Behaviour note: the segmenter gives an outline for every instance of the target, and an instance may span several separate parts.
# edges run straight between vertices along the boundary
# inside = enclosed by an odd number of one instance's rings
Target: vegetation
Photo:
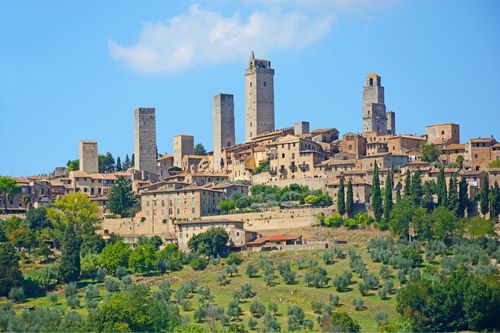
[[[438,148],[433,144],[430,144],[426,143],[421,146],[422,157],[422,161],[429,162],[435,162],[438,160],[439,156],[440,153]]]
[[[7,211],[7,204],[8,200],[10,200],[17,194],[21,191],[21,189],[13,178],[4,176],[0,176],[0,196],[2,197],[4,204],[4,211]]]
[[[111,213],[118,214],[123,217],[127,217],[133,215],[139,208],[139,201],[138,197],[134,194],[132,190],[132,186],[131,181],[121,176],[120,175],[111,188],[108,197],[109,206]]]
[[[207,152],[203,144],[199,143],[195,145],[194,150],[194,155],[207,155]]]
[[[228,245],[229,237],[226,231],[222,228],[218,227],[219,228],[212,228],[205,232],[197,234],[190,239],[188,243],[190,250],[201,255],[217,257],[218,256],[225,256],[228,251]]]

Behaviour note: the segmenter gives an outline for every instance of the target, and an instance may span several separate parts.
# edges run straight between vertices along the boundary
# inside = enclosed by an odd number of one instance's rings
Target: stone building
[[[406,154],[410,151],[416,150],[420,150],[422,145],[426,142],[426,138],[412,135],[396,135],[388,138],[387,141],[388,152],[395,154]]]
[[[257,233],[252,231],[244,230],[244,221],[216,220],[192,220],[188,221],[179,221],[174,224],[177,230],[177,237],[179,248],[184,251],[189,250],[188,245],[189,240],[196,235],[207,231],[212,228],[222,228],[228,233],[232,248],[236,248],[243,249],[247,243],[256,239],[257,237]]]
[[[305,121],[298,121],[300,122],[296,122],[293,126],[294,131],[294,135],[297,135],[306,134],[310,132],[310,126],[309,122]]]
[[[425,127],[425,133],[427,137],[428,142],[432,144],[445,146],[452,144],[460,144],[460,128],[458,124],[450,123],[446,123],[442,124],[438,124],[430,125]]]
[[[141,171],[145,171],[152,174],[157,174],[157,156],[156,133],[155,108],[137,108],[134,113],[135,117],[134,122],[134,148],[135,146],[134,154],[135,158],[134,163],[134,169]]]
[[[173,140],[174,160],[174,166],[182,168],[182,160],[185,155],[194,155],[194,137],[191,135],[182,134],[174,136]]]
[[[341,147],[342,152],[352,154],[355,158],[359,158],[366,155],[366,145],[367,141],[366,138],[358,134],[350,132],[343,135]]]
[[[476,138],[468,141],[465,145],[465,154],[466,166],[476,171],[481,170],[485,170],[488,168],[488,164],[492,161],[492,149],[496,142],[495,138]]]
[[[396,134],[396,116],[395,112],[391,111],[390,111],[386,113],[387,119],[387,134]]]
[[[81,172],[98,173],[98,151],[97,142],[95,141],[81,140],[79,147],[79,169]]]
[[[213,152],[213,162],[212,164],[215,171],[221,171],[223,168],[225,163],[222,152],[223,148],[232,146],[236,143],[235,136],[234,104],[233,95],[227,94],[218,94],[213,97],[213,126],[214,131]]]
[[[246,142],[250,142],[252,138],[261,134],[275,129],[274,98],[274,69],[271,68],[271,62],[267,60],[255,59],[252,51],[245,74],[246,122]]]
[[[363,124],[363,132],[374,132],[378,134],[387,134],[387,119],[386,108],[384,100],[384,88],[381,84],[381,77],[374,73],[370,73],[366,78],[366,84],[363,88],[363,100],[362,104]]]

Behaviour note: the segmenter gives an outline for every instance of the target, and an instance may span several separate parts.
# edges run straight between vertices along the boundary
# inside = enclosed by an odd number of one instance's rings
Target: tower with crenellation
[[[246,142],[249,142],[253,138],[265,132],[272,131],[275,129],[274,101],[274,69],[271,68],[271,62],[267,60],[256,59],[252,50],[245,74],[246,124]]]
[[[379,134],[387,134],[387,119],[386,108],[384,98],[384,88],[381,84],[381,77],[372,71],[366,78],[366,83],[363,89],[362,114],[363,114],[363,132],[373,132]],[[395,118],[394,120],[394,126],[395,124]]]

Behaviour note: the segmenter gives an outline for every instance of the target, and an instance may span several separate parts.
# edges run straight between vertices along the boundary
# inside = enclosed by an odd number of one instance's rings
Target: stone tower
[[[182,168],[182,160],[183,156],[188,155],[194,155],[194,137],[191,135],[180,134],[175,136],[173,140],[174,160],[174,166]]]
[[[387,134],[396,134],[396,116],[395,112],[391,111],[390,111],[386,113],[387,121]]]
[[[374,73],[370,73],[366,78],[366,84],[363,88],[363,101],[362,105],[363,119],[363,132],[374,132],[378,134],[387,134],[387,122],[386,107],[384,101],[384,88],[381,84],[381,77]]]
[[[79,170],[82,172],[94,173],[98,173],[98,149],[96,141],[92,141],[82,140],[79,146]]]
[[[235,144],[235,132],[234,109],[234,104],[233,95],[229,94],[218,94],[213,97],[213,129],[214,133],[213,150],[213,167],[215,171],[221,171],[225,162],[222,155],[222,150],[226,147],[231,146]]]
[[[246,142],[250,142],[252,138],[265,132],[275,130],[274,102],[274,69],[271,68],[271,62],[266,60],[255,59],[253,51],[252,51],[245,74],[246,122]]]
[[[157,152],[156,139],[155,108],[139,108],[135,110],[135,120],[134,129],[135,137],[134,144],[135,148],[134,153],[134,166],[135,170],[146,171],[157,175],[156,150]]]

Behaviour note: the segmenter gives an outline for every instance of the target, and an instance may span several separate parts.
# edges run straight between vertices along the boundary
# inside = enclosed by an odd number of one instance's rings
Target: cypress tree
[[[76,231],[76,227],[75,223],[71,221],[67,226],[65,232],[62,244],[61,253],[61,259],[59,269],[60,279],[66,283],[79,280],[80,272],[81,268],[80,261],[80,242]]]
[[[19,266],[19,258],[13,245],[9,242],[0,243],[0,296],[6,296],[9,292],[12,287],[16,287],[21,285],[23,278]]]
[[[372,187],[372,203],[374,216],[377,221],[380,221],[383,212],[382,201],[379,178],[378,167],[377,163],[375,163],[373,172]]]
[[[447,205],[447,195],[446,182],[444,170],[444,167],[441,167],[438,175],[437,184],[437,188],[438,206],[442,206],[446,207]]]
[[[487,174],[485,173],[482,178],[481,184],[480,197],[480,210],[483,215],[487,214],[489,211],[489,183]]]
[[[345,196],[344,181],[344,177],[342,177],[341,176],[340,181],[338,192],[337,204],[338,212],[340,215],[344,215],[345,213]]]
[[[129,167],[134,167],[135,165],[135,153],[132,153],[132,157],[131,158]]]
[[[452,176],[449,181],[448,199],[447,200],[448,209],[453,212],[458,213],[458,200],[457,185],[457,181],[455,176]]]
[[[349,180],[347,185],[346,202],[346,210],[347,214],[349,217],[352,216],[353,211],[354,207],[353,196],[353,192],[352,183],[350,179]]]
[[[422,198],[423,194],[422,184],[421,181],[420,170],[417,169],[414,173],[411,179],[411,194],[412,202],[417,206],[421,205]]]
[[[396,193],[396,203],[399,203],[401,200],[401,189],[399,188],[397,188]]]
[[[406,171],[405,181],[404,190],[404,196],[407,197],[411,195],[411,176],[410,171],[408,168]]]
[[[490,197],[491,212],[490,216],[492,220],[497,221],[498,217],[500,213],[500,189],[499,185],[497,181],[495,181],[494,185],[491,192]]]
[[[462,177],[459,183],[458,188],[459,186],[458,193],[458,198],[457,215],[460,219],[461,218],[465,217],[465,211],[469,204],[468,193],[468,185],[465,178],[463,177]]]
[[[131,162],[128,154],[126,154],[126,156],[124,162],[122,166],[122,168],[126,170],[131,167]]]
[[[434,208],[433,193],[431,184],[427,181],[426,181],[423,186],[423,190],[422,207],[424,207],[429,212],[431,212]]]
[[[384,198],[384,218],[387,223],[390,219],[390,214],[392,210],[393,205],[392,190],[393,185],[392,178],[392,172],[389,170],[387,174],[385,189]]]
[[[120,171],[122,170],[122,166],[120,157],[118,156],[116,160],[116,171]]]

